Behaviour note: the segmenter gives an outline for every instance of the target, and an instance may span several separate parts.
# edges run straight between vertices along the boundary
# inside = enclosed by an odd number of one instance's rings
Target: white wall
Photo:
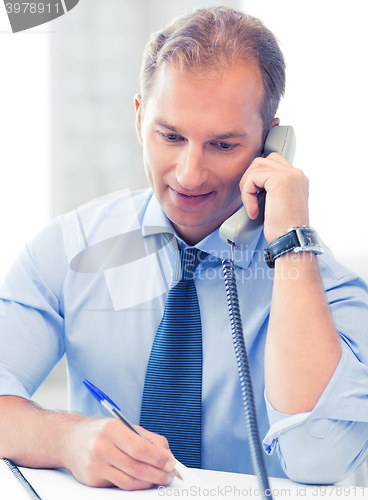
[[[311,223],[339,259],[368,279],[368,236],[366,219],[367,203],[368,162],[365,149],[368,126],[366,121],[368,113],[367,90],[368,86],[367,57],[367,21],[368,7],[366,2],[357,0],[310,0],[306,3],[293,0],[242,0],[242,9],[263,21],[279,39],[287,64],[287,85],[285,97],[280,106],[278,114],[283,124],[293,124],[297,135],[297,151],[294,164],[303,170],[310,179],[310,203]]]
[[[47,27],[35,29],[26,33],[12,34],[4,5],[0,5],[0,55],[1,67],[0,90],[0,281],[7,269],[27,240],[31,238],[50,219],[49,186],[51,149],[50,138],[50,85],[49,62],[50,33],[45,32]]]

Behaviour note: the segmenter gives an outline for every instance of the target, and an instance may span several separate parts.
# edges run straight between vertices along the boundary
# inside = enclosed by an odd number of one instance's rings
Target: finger
[[[127,474],[132,478],[151,484],[168,485],[173,481],[174,477],[171,471],[166,471],[149,464],[144,461],[137,460],[126,454],[120,452],[120,450],[116,449],[117,453],[114,453],[109,457],[111,465]]]
[[[243,194],[242,198],[244,206],[250,219],[256,219],[259,213],[259,209],[258,202],[257,194],[251,194],[247,192]]]
[[[293,167],[290,163],[277,153],[272,153],[266,158],[256,158],[245,172],[239,184],[242,195],[246,197],[243,204],[245,204],[249,198],[250,208],[254,203],[254,196],[260,189],[264,189],[268,192],[280,184],[284,184],[287,179],[294,176],[298,170]],[[253,198],[247,196],[253,194]]]
[[[119,449],[127,455],[139,462],[143,462],[163,471],[170,472],[174,469],[176,461],[170,450],[167,442],[165,438],[148,432],[141,428],[138,429],[147,437],[149,442],[147,442],[140,436],[136,434],[130,429],[124,426],[118,425],[119,426],[114,425],[114,427],[110,429],[112,441],[118,449]],[[156,442],[161,445],[157,447]],[[112,421],[114,424],[119,422]]]
[[[254,219],[258,216],[259,211],[257,195],[262,187],[255,183],[251,175],[246,176],[244,175],[240,182],[239,186],[242,196],[242,200],[247,212],[249,218]]]
[[[105,472],[104,477],[118,486],[125,489],[135,489],[138,485],[140,489],[148,488],[154,484],[163,485],[168,485],[173,481],[174,477],[172,473],[155,467],[145,462],[139,461],[134,459],[130,456],[123,452],[118,448],[113,446],[102,451],[98,458],[100,463],[105,465]]]
[[[255,158],[251,164],[245,172],[240,182],[244,184],[247,178],[254,175],[261,174],[267,177],[274,172],[281,172],[286,170],[293,170],[294,168],[287,160],[277,153],[272,153],[265,158],[261,157]],[[260,182],[262,181],[258,181],[257,184]],[[259,187],[264,187],[264,185]]]
[[[265,159],[279,163],[285,166],[287,166],[292,167],[292,166],[289,161],[280,154],[276,152],[271,152]]]
[[[277,153],[272,153],[266,158],[259,157],[255,159],[245,173],[242,178],[239,185],[242,195],[242,200],[248,214],[251,219],[255,219],[259,213],[259,209],[257,195],[260,189],[264,189],[269,192],[281,182],[287,172],[289,177],[295,169],[287,160]]]
[[[149,431],[139,426],[135,426],[140,433],[145,436],[145,437],[149,442],[155,446],[156,446],[165,450],[170,450],[168,441],[165,437],[155,433]]]
[[[150,488],[156,483],[142,480],[129,475],[127,472],[115,467],[109,463],[103,462],[95,462],[95,470],[93,472],[95,480],[92,483],[91,481],[87,484],[97,487],[108,487],[115,486],[124,490],[141,490]]]

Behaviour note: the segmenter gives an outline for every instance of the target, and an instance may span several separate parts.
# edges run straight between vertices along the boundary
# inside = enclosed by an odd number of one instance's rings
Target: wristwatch
[[[278,238],[271,243],[268,248],[264,250],[265,260],[267,264],[270,268],[274,268],[274,260],[284,254],[290,252],[312,252],[316,254],[322,254],[323,252],[318,234],[316,230],[308,226],[291,227],[286,234]]]

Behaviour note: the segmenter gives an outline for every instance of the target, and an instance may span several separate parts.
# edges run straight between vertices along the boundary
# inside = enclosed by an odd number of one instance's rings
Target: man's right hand
[[[146,489],[156,484],[163,485],[170,484],[174,478],[171,472],[175,466],[175,459],[169,449],[167,440],[163,437],[140,428],[140,432],[148,439],[148,443],[119,421],[111,418],[95,418],[63,413],[52,412],[41,409],[31,402],[21,398],[12,396],[0,396],[0,430],[2,437],[0,444],[0,458],[9,458],[19,465],[37,468],[67,468],[79,482],[96,487],[116,486],[123,489],[131,490]]]
[[[103,487],[115,485],[122,489],[131,490],[146,489],[155,484],[164,485],[170,484],[174,477],[171,472],[175,466],[175,459],[170,451],[166,438],[140,428],[140,432],[148,439],[148,443],[118,420],[109,418],[105,419],[86,419],[76,422],[69,432],[68,441],[65,445],[66,456],[65,461],[66,466],[78,481],[92,486]]]

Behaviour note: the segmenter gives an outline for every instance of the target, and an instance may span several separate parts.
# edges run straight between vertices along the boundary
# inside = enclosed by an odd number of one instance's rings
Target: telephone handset
[[[223,223],[219,229],[219,233],[222,240],[227,243],[233,245],[238,249],[251,243],[253,240],[258,229],[263,223],[264,218],[265,192],[263,189],[258,196],[259,214],[257,218],[253,220],[248,217],[245,207],[243,206],[234,214]],[[295,155],[296,143],[295,133],[293,127],[289,126],[274,126],[269,131],[265,141],[264,150],[264,157],[268,156],[272,152],[277,152],[283,156],[286,160],[292,163]]]

